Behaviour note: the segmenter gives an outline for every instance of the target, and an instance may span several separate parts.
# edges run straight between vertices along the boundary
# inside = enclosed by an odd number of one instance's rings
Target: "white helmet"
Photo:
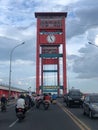
[[[5,94],[1,95],[4,97],[5,97]]]

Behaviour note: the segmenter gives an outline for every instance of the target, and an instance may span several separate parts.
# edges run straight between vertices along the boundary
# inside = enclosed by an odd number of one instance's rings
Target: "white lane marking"
[[[27,113],[31,111],[29,110],[31,109],[27,110]]]
[[[18,119],[15,121],[10,125],[8,126],[11,127],[12,127],[17,123]]]
[[[10,125],[9,126],[9,127],[13,127],[18,121],[20,119],[18,119],[15,121]],[[27,113],[31,111],[29,110],[28,110]]]

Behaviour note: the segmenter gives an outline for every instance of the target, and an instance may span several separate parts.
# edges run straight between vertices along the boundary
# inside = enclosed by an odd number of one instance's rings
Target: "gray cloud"
[[[73,37],[77,35],[83,34],[84,33],[91,28],[96,27],[98,24],[97,11],[98,13],[98,1],[93,2],[93,0],[88,0],[90,1],[81,0],[83,1],[80,1],[72,5],[71,4],[71,8],[69,12],[68,11],[67,24],[66,22],[67,28],[67,37],[69,38]],[[69,7],[70,9],[70,4]]]
[[[80,49],[79,51],[80,55],[78,57],[77,55],[69,56],[69,60],[72,60],[72,66],[73,72],[77,73],[78,75],[77,79],[78,78],[87,79],[91,78],[95,78],[98,77],[98,59],[97,61],[98,57],[98,48],[90,46],[91,45],[86,45],[85,47]]]
[[[33,39],[31,39],[26,42],[25,43],[25,44],[15,49],[12,55],[13,56],[13,60],[21,59],[26,60],[32,60],[30,61],[34,60],[35,62],[35,54],[36,56],[35,45]],[[22,42],[14,40],[15,39],[4,38],[6,37],[0,37],[0,61],[8,61],[10,57],[10,54],[13,48],[19,44],[23,43]]]

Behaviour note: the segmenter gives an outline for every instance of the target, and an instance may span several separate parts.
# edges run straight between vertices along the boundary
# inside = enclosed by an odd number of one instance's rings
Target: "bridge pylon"
[[[38,94],[41,92],[45,93],[57,92],[59,95],[59,90],[62,89],[65,94],[67,90],[67,82],[66,63],[66,46],[65,27],[65,18],[67,17],[67,13],[65,12],[37,12],[36,11],[35,16],[37,19],[37,38],[36,57],[36,93]],[[53,79],[55,78],[55,83],[53,83]],[[48,79],[47,77],[46,75],[48,75]]]

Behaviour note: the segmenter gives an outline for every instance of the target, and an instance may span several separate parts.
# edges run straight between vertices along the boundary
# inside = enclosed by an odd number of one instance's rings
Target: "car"
[[[85,97],[83,104],[83,113],[84,115],[88,115],[90,118],[97,117],[98,117],[98,94],[89,94],[86,96]]]
[[[83,95],[81,91],[77,89],[73,89],[69,90],[69,91],[66,98],[66,103],[68,107],[74,106],[79,105],[77,106],[82,106],[83,102],[82,97]]]

